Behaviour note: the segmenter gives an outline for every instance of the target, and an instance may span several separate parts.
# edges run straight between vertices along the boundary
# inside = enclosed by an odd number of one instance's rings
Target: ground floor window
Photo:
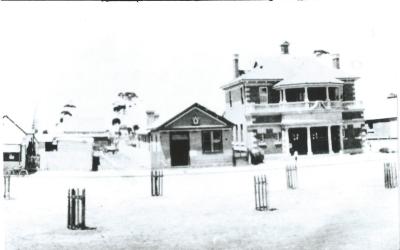
[[[223,151],[222,136],[222,131],[203,131],[202,134],[202,145],[203,153],[218,153]]]

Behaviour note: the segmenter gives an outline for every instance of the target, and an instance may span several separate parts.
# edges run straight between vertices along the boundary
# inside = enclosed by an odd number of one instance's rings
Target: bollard
[[[162,171],[152,170],[151,173],[151,195],[154,196],[162,196],[163,190],[163,173]]]
[[[261,176],[254,176],[254,183],[255,203],[255,209],[258,211],[267,211],[269,210],[268,197],[267,184],[267,179],[265,175]]]
[[[385,163],[384,164],[384,184],[386,189],[396,188],[398,185],[398,179],[397,172],[397,168],[395,163],[391,163],[387,162]]]
[[[4,199],[10,199],[10,186],[11,176],[9,175],[4,175],[4,196],[3,194]]]
[[[297,166],[294,164],[290,164],[286,166],[286,170],[287,184],[287,188],[290,189],[296,189],[297,187],[298,178],[297,173]]]
[[[67,218],[67,228],[73,230],[79,229],[84,230],[89,230],[94,229],[96,228],[86,226],[86,200],[85,189],[83,189],[81,194],[80,195],[79,189],[69,189],[68,192],[68,204],[67,213],[68,211]]]

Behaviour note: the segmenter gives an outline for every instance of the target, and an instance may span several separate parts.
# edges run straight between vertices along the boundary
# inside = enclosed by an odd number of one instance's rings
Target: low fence
[[[259,211],[262,211],[269,210],[268,197],[267,185],[268,185],[266,176],[264,175],[262,176],[254,176],[254,183],[255,203],[255,209]]]
[[[4,196],[3,194],[4,199],[10,199],[10,186],[11,176],[9,175],[5,175],[3,176],[4,178]]]
[[[297,169],[297,165],[295,164],[290,164],[286,166],[286,170],[287,184],[287,188],[290,189],[295,189],[297,188],[298,180]]]
[[[81,194],[79,193],[79,189],[75,190],[76,189],[69,189],[68,192],[68,221],[67,219],[68,224],[67,225],[68,229],[73,229],[71,230],[80,229],[86,229],[85,220],[86,204],[85,189],[83,189]]]
[[[163,192],[163,172],[160,170],[152,170],[151,173],[151,195],[154,196],[162,196]]]
[[[384,184],[386,189],[396,188],[398,185],[398,178],[397,167],[395,163],[391,163],[388,162],[384,163]]]

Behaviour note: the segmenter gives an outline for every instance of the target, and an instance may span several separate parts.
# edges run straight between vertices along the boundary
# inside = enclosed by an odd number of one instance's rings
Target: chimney
[[[234,54],[234,77],[236,78],[240,76],[239,69],[239,56],[238,54]]]
[[[289,43],[286,41],[280,45],[281,47],[281,53],[284,54],[289,54]]]
[[[154,111],[149,111],[151,110],[147,111],[146,110],[147,120],[147,124],[148,128],[155,120],[155,117],[156,115]]]
[[[332,59],[333,63],[333,67],[336,69],[340,69],[340,61],[339,54],[333,54],[333,58]]]

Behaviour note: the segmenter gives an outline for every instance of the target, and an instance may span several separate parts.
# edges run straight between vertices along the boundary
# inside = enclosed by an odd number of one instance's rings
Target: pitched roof
[[[267,79],[282,80],[276,85],[277,87],[286,86],[293,84],[306,83],[334,83],[338,84],[342,83],[338,78],[357,78],[341,69],[337,69],[333,67],[331,58],[328,56],[315,56],[301,57],[288,54],[282,54],[278,56],[257,59],[254,67],[228,84],[223,86],[224,89],[237,84],[242,80],[269,80]]]
[[[222,116],[220,116],[214,112],[197,103],[195,103],[190,106],[176,115],[169,119],[165,121],[158,121],[158,120],[154,123],[150,129],[152,131],[156,131],[161,129],[180,117],[187,113],[191,110],[195,108],[197,108],[203,111],[209,115],[210,116],[226,124],[227,127],[232,127],[235,125],[234,124]]]

